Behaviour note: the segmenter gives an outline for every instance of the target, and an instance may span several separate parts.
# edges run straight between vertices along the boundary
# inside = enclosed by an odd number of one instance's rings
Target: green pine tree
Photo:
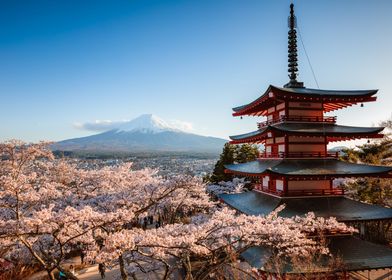
[[[233,175],[225,172],[225,165],[229,164],[238,163],[243,163],[255,160],[258,156],[259,152],[257,145],[248,144],[238,145],[234,145],[226,143],[223,148],[222,152],[219,159],[215,165],[213,172],[210,176],[206,177],[205,180],[210,182],[217,183],[223,181],[229,181],[233,179]]]
[[[242,145],[237,145],[236,149],[235,160],[236,163],[244,163],[255,160],[259,155],[259,151],[257,145],[248,144],[244,144]]]
[[[355,180],[350,183],[345,185],[345,187],[351,197],[355,199],[369,203],[392,207],[392,190],[391,186],[392,180],[388,178],[365,178],[367,177]],[[392,134],[386,134],[383,140],[359,146],[355,149],[348,149],[344,151],[346,153],[340,158],[343,160],[355,163],[363,163],[379,165],[392,165]],[[380,124],[390,130],[392,129],[392,118]]]

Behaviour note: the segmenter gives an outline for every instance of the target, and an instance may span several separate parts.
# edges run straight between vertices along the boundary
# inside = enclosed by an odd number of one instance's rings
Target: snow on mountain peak
[[[127,132],[136,131],[146,133],[157,133],[165,131],[180,131],[180,130],[170,125],[166,122],[158,117],[152,114],[144,114],[130,121],[123,123],[117,130],[117,132]]]

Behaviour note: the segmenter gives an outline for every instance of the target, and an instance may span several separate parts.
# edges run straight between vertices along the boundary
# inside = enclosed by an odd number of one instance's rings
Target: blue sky
[[[256,129],[256,118],[249,117],[242,120],[231,117],[231,108],[254,100],[271,84],[281,86],[287,82],[287,21],[290,0],[247,0],[141,1],[71,1],[32,1],[0,1],[0,94],[1,100],[0,121],[0,140],[16,138],[28,141],[65,139],[97,133],[81,129],[83,123],[98,120],[120,121],[133,118],[145,113],[153,113],[168,121],[183,121],[192,125],[194,133],[225,137]],[[296,0],[295,5],[298,24],[320,86],[326,89],[358,89],[379,88],[378,102],[369,103],[363,108],[356,106],[330,113],[337,116],[340,124],[368,126],[391,116],[392,110],[392,1],[330,0]],[[300,79],[308,87],[317,87],[302,49],[300,45]]]

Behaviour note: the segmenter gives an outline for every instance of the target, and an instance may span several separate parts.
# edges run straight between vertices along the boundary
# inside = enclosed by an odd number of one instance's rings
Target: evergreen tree
[[[259,151],[257,145],[248,144],[244,144],[242,145],[237,145],[236,149],[235,160],[236,163],[243,163],[255,160],[259,155]]]
[[[369,203],[392,207],[392,190],[391,186],[392,180],[390,179],[368,178],[360,178],[344,185],[345,187],[351,197],[355,199]],[[344,151],[346,153],[340,158],[343,160],[356,163],[363,163],[379,165],[392,165],[392,136],[387,134],[383,140],[359,146],[355,149],[348,149]],[[390,130],[392,127],[392,119],[380,123],[385,126]]]
[[[219,159],[216,163],[212,174],[209,179],[210,182],[214,182],[216,183],[222,181],[227,181],[231,180],[232,176],[231,174],[224,173],[225,169],[224,165],[234,163],[235,150],[235,146],[228,143],[225,143],[224,147]]]
[[[225,169],[224,165],[236,163],[243,163],[251,161],[256,159],[259,155],[259,151],[257,145],[248,144],[238,145],[234,145],[226,143],[223,148],[222,152],[219,159],[215,165],[212,175],[205,178],[205,180],[210,182],[217,183],[223,181],[228,181],[232,180],[233,176],[232,174],[225,173]]]

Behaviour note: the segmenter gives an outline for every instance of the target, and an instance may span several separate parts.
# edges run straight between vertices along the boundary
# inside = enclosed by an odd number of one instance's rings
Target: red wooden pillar
[[[287,157],[289,153],[289,145],[288,140],[289,142],[289,136],[288,138],[287,134],[285,134],[284,137],[285,153],[285,156],[283,157]]]
[[[283,183],[284,191],[283,189],[284,195],[285,196],[287,196],[288,192],[288,182],[287,177],[283,177]]]

